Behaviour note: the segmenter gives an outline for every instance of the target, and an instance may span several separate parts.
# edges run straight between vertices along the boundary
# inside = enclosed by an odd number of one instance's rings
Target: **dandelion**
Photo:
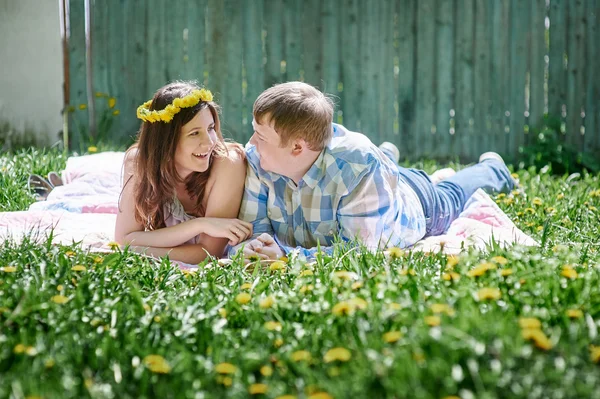
[[[333,274],[341,280],[349,281],[352,280],[356,280],[358,279],[358,275],[356,273],[347,271],[337,271]]]
[[[167,374],[171,371],[171,367],[163,357],[159,355],[152,355],[154,354],[146,356],[143,360],[143,362],[150,371],[154,373],[163,374]]]
[[[50,358],[44,362],[44,367],[47,369],[52,369],[50,368],[54,367],[55,363],[54,359]]]
[[[107,245],[110,249],[114,251],[120,248],[120,244],[114,241],[110,241],[112,242],[108,242]]]
[[[282,327],[281,323],[280,322],[272,321],[267,321],[264,325],[265,328],[270,331],[281,331]]]
[[[262,309],[266,309],[270,308],[274,305],[275,301],[273,297],[274,296],[267,296],[266,298],[262,299],[259,303],[259,307]]]
[[[600,361],[600,346],[591,345],[589,346],[590,354],[590,359],[595,363],[599,363]]]
[[[295,362],[305,361],[308,362],[312,359],[311,353],[305,350],[294,351],[290,356],[291,360]]]
[[[237,367],[230,363],[223,362],[215,366],[215,371],[220,374],[233,374],[237,371]]]
[[[232,378],[227,376],[223,376],[219,375],[218,377],[217,375],[217,382],[227,387],[231,386],[233,382]]]
[[[513,270],[510,268],[506,269],[504,269],[500,271],[500,275],[503,277],[506,277],[512,274],[513,274]]]
[[[566,312],[567,316],[572,319],[579,318],[583,317],[583,312],[579,309],[568,309]]]
[[[432,312],[436,314],[445,313],[450,316],[454,315],[455,313],[454,309],[452,309],[452,307],[447,304],[441,304],[437,303],[431,305],[430,308]]]
[[[252,395],[260,394],[264,394],[267,392],[268,388],[269,387],[265,384],[261,383],[256,383],[249,386],[249,393]]]
[[[439,326],[441,323],[441,318],[438,316],[428,316],[426,317],[425,318],[425,323],[430,326],[432,327]]]
[[[578,277],[578,273],[569,265],[565,265],[562,270],[561,275],[567,278],[571,279],[575,279]]]
[[[540,225],[541,226],[537,226],[536,228],[536,231],[539,232],[543,230],[544,228],[544,227]]]
[[[160,323],[161,321],[161,317],[157,315],[155,317],[154,315],[153,321],[156,323]]]
[[[0,267],[0,271],[2,271],[6,273],[13,273],[17,271],[16,267],[10,266],[6,266],[4,267]]]
[[[405,252],[401,249],[397,247],[392,247],[388,249],[388,253],[391,258],[395,259],[399,258],[403,256]]]
[[[297,399],[297,397],[293,395],[280,395],[282,396],[278,396],[274,399]]]
[[[399,274],[403,276],[409,275],[414,276],[416,275],[416,271],[415,273],[414,269],[410,268],[411,269],[402,269]]]
[[[81,110],[83,110],[87,109],[87,105],[85,104],[81,104],[77,107]]]
[[[86,267],[82,265],[76,265],[71,268],[72,271],[86,271]]]
[[[524,210],[525,213],[534,214],[535,212],[536,211],[532,208],[529,207]]]
[[[237,303],[241,304],[242,305],[246,304],[250,302],[251,298],[250,294],[244,292],[237,295],[235,299]]]
[[[220,308],[218,311],[219,315],[223,318],[226,318],[227,316],[227,310],[224,308]]]
[[[552,348],[552,344],[546,335],[539,329],[531,329],[527,328],[522,330],[522,337],[526,340],[534,342],[535,346],[539,348],[544,350],[548,350]]]
[[[347,302],[343,301],[338,303],[332,308],[332,313],[337,316],[346,315],[352,314],[354,312],[354,308]]]
[[[363,287],[363,283],[361,282],[356,282],[352,284],[351,287],[354,290],[356,290]]]
[[[16,354],[20,354],[25,352],[26,348],[26,346],[22,344],[18,344],[14,347],[13,352]]]
[[[447,269],[451,269],[459,263],[459,257],[451,255],[447,257],[446,266]]]
[[[532,201],[532,204],[536,206],[540,206],[544,203],[543,202],[539,197],[535,197]]]
[[[314,274],[312,270],[305,270],[300,273],[300,277],[302,277],[313,276]]]
[[[311,284],[307,285],[305,285],[301,287],[300,286],[299,292],[303,294],[307,292],[309,292],[313,290],[314,288],[315,287]]]
[[[326,352],[324,356],[324,362],[329,363],[335,361],[345,362],[351,359],[351,353],[348,349],[341,347],[336,347]]]
[[[480,264],[468,272],[467,275],[470,277],[479,277],[483,275],[489,270],[493,270],[497,268],[497,266],[493,263],[487,262],[485,262]]]
[[[240,288],[243,290],[247,290],[251,289],[252,285],[251,283],[246,283],[242,284]]]
[[[398,303],[388,303],[387,306],[388,310],[401,310],[402,308],[402,306]]]
[[[506,195],[505,193],[501,193],[496,196],[497,199],[501,199],[505,197]]]
[[[282,346],[284,342],[283,340],[284,339],[279,338],[275,339],[275,340],[273,344],[275,348],[278,348]]]
[[[383,334],[383,340],[387,343],[393,343],[401,339],[402,335],[399,331],[390,331]]]
[[[478,291],[477,296],[479,300],[497,300],[501,298],[501,292],[499,289],[495,288],[483,288]]]
[[[89,146],[88,148],[88,152],[91,153],[96,153],[98,150],[99,149],[95,146]]]
[[[116,103],[116,98],[114,97],[110,97],[108,100],[108,107],[111,109],[115,107]]]
[[[280,261],[275,261],[269,266],[269,270],[272,271],[284,271],[286,266],[284,262]]]
[[[491,257],[491,261],[498,264],[503,265],[507,264],[508,262],[508,261],[505,257],[501,256],[496,256],[492,258]]]
[[[442,279],[446,281],[456,281],[460,280],[460,276],[458,273],[454,272],[451,272],[447,273],[443,273],[442,275]]]
[[[318,392],[316,392],[308,396],[308,399],[333,399],[333,397],[327,393],[322,391]]]
[[[98,256],[93,259],[94,263],[95,263],[97,264],[102,263],[103,259],[102,257]]]
[[[116,109],[114,110],[113,110],[112,114],[113,116],[117,116],[120,115],[120,110]]]
[[[37,354],[37,350],[32,346],[28,346],[25,350],[25,354],[27,354],[29,356],[35,356]]]
[[[57,304],[64,304],[68,302],[69,300],[68,298],[62,295],[56,295],[51,297],[51,301]]]
[[[260,372],[263,376],[268,377],[272,375],[273,373],[273,369],[271,366],[267,365],[260,367]]]

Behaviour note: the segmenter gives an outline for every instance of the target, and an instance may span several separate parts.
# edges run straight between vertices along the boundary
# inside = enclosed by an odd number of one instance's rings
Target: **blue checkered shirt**
[[[260,165],[260,159],[255,147],[248,143],[246,150],[248,164],[244,195],[239,218],[253,223],[254,238],[264,232],[272,235],[286,253],[296,251],[307,258],[314,257],[319,244],[323,252],[330,253],[336,235],[344,241],[358,240],[371,249],[393,246],[409,247],[425,235],[426,223],[423,208],[417,196],[399,174],[398,167],[363,134],[349,131],[341,125],[333,124],[333,138],[297,185],[289,178],[263,170]],[[243,243],[229,250],[231,256]]]

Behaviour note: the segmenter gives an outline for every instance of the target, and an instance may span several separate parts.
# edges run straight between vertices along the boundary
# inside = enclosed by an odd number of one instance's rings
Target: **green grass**
[[[251,384],[266,384],[269,399],[285,394],[307,397],[316,392],[326,392],[335,397],[441,398],[452,394],[465,398],[519,397],[538,398],[599,397],[600,368],[590,357],[590,345],[600,346],[600,219],[600,175],[552,176],[543,171],[519,170],[526,196],[495,197],[497,201],[519,227],[542,243],[541,247],[500,249],[492,243],[486,253],[467,251],[455,261],[443,255],[407,252],[398,258],[341,249],[332,258],[322,257],[313,266],[289,259],[282,270],[256,268],[252,273],[243,271],[239,261],[226,267],[208,261],[195,273],[182,272],[167,261],[153,261],[119,249],[108,255],[92,254],[76,246],[53,246],[49,240],[40,244],[4,242],[0,255],[0,349],[0,396],[87,397],[248,397]],[[0,168],[11,168],[2,178],[1,210],[26,209],[33,199],[23,188],[30,169],[42,174],[65,165],[61,154],[34,150],[0,157]],[[543,336],[537,343],[524,339],[518,319],[531,316],[540,320]],[[351,359],[325,362],[326,351],[338,347],[348,349]],[[480,300],[477,293],[483,288],[498,288],[501,298]],[[476,278],[467,274],[484,261],[496,266]],[[220,362],[235,365],[234,374],[218,374]],[[293,352],[308,351],[312,360],[295,362]],[[385,342],[383,335],[393,330],[401,334],[396,343]],[[564,277],[567,264],[577,273],[576,278]],[[239,304],[238,294],[249,293],[250,302]],[[272,298],[272,307],[259,306],[267,296]],[[440,326],[429,326],[436,310]],[[339,309],[347,309],[357,307],[349,314],[337,314]],[[570,319],[566,311],[581,310]],[[426,163],[428,171],[441,165]],[[459,280],[446,279],[455,272]]]

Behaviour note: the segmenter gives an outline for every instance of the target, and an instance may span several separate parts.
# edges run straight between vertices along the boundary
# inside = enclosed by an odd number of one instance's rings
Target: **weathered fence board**
[[[428,157],[474,161],[481,152],[494,149],[512,160],[518,159],[522,147],[536,140],[535,132],[546,112],[562,121],[561,141],[591,155],[600,151],[600,82],[595,71],[600,70],[599,0],[384,0],[368,3],[363,0],[200,0],[196,1],[130,0],[89,1],[91,53],[86,53],[85,0],[70,0],[70,65],[71,129],[74,149],[92,141],[88,136],[93,109],[100,139],[106,132],[100,123],[112,117],[111,139],[131,140],[140,126],[134,110],[160,87],[171,80],[194,79],[213,91],[222,109],[222,125],[225,136],[244,143],[250,138],[253,100],[266,88],[281,81],[304,80],[331,94],[337,104],[334,120],[369,135],[376,144],[386,140],[398,144],[405,159]],[[87,77],[86,56],[91,60],[92,75]],[[114,108],[108,108],[110,97],[117,99]]]

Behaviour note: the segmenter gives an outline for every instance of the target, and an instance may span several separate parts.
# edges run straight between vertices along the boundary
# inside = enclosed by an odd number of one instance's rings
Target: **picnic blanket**
[[[65,169],[62,174],[65,185],[56,187],[49,195],[47,201],[40,201],[31,205],[28,211],[0,213],[0,240],[9,237],[18,240],[25,236],[31,236],[41,241],[45,239],[48,232],[53,229],[55,243],[70,244],[76,242],[92,250],[103,251],[108,250],[107,243],[113,240],[118,200],[121,188],[121,171],[124,152],[105,152],[102,153],[69,158]],[[532,246],[537,245],[536,241],[519,229],[485,192],[478,190],[468,201],[464,210],[444,235],[428,237],[418,242],[414,248],[421,251],[436,252],[442,249],[445,253],[454,254],[459,253],[462,247],[474,247],[484,250],[493,239],[503,246],[517,244]],[[439,179],[444,177],[434,174],[433,177]]]

